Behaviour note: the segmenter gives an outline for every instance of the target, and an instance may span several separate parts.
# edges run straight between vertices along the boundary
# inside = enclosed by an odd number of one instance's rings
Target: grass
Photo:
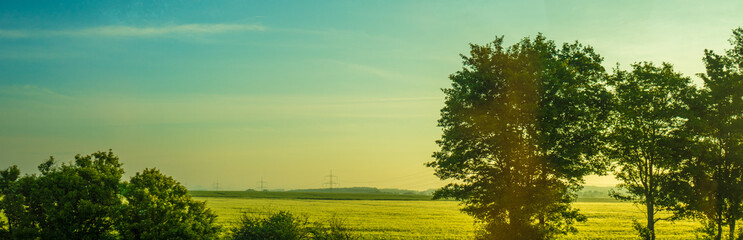
[[[245,198],[194,197],[198,200],[207,200],[207,206],[214,210],[219,216],[219,221],[223,224],[230,224],[236,221],[242,212],[264,213],[281,210],[287,210],[297,214],[306,216],[313,221],[321,221],[332,217],[336,217],[344,220],[354,234],[358,234],[364,239],[459,239],[471,237],[472,227],[472,219],[468,216],[458,212],[455,201],[411,201],[389,200],[382,201],[376,200],[331,200],[297,199]]]
[[[428,196],[410,195],[375,194],[290,193],[284,192],[205,192],[193,191],[192,195],[198,200],[206,200],[208,206],[218,214],[220,223],[228,225],[235,221],[242,212],[264,213],[273,211],[286,210],[306,216],[311,220],[319,220],[335,217],[341,218],[363,239],[472,239],[474,227],[473,219],[459,211],[457,201],[430,201]],[[642,223],[645,218],[640,208],[630,203],[618,202],[608,199],[596,199],[583,199],[575,204],[588,218],[588,222],[576,224],[579,233],[566,236],[560,239],[636,239],[631,222],[636,219]],[[696,239],[692,230],[700,225],[690,221],[681,221],[673,223],[660,221],[656,227],[657,239]]]

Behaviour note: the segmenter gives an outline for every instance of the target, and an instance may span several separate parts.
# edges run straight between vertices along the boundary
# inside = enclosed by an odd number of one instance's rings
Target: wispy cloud
[[[0,38],[25,38],[29,37],[29,33],[27,31],[15,30],[4,30],[0,29]]]
[[[150,37],[180,34],[210,34],[232,32],[263,31],[267,29],[265,26],[254,24],[183,24],[181,25],[173,25],[154,27],[120,26],[104,26],[76,29],[54,30],[42,30],[38,29],[18,30],[10,30],[0,29],[0,38],[32,38],[55,37]]]
[[[65,98],[69,98],[68,96],[55,92],[47,88],[35,85],[0,85],[0,96],[6,95],[7,96],[15,96],[38,97],[48,97]]]

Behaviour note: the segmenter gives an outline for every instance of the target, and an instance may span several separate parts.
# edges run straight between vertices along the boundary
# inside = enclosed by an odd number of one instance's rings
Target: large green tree
[[[705,50],[704,63],[707,71],[699,75],[704,82],[704,87],[689,101],[691,109],[687,126],[693,140],[693,156],[685,166],[682,176],[682,188],[677,194],[680,201],[677,215],[701,217],[707,225],[707,231],[713,239],[722,239],[724,224],[728,227],[728,239],[736,239],[736,222],[743,217],[743,156],[743,27],[733,30],[733,37],[730,42],[734,46],[723,55],[719,55],[710,50]]]
[[[123,238],[136,240],[145,239],[217,239],[220,229],[215,221],[217,216],[211,210],[206,207],[204,202],[193,200],[185,187],[171,177],[162,174],[156,169],[146,169],[131,178],[129,183],[124,184],[122,195],[126,200],[120,209],[116,224],[117,229]]]
[[[685,146],[683,126],[686,121],[685,113],[688,107],[684,100],[694,89],[690,84],[690,79],[674,71],[672,65],[665,63],[657,67],[649,62],[632,64],[632,71],[624,71],[617,69],[610,79],[609,84],[613,90],[615,102],[612,117],[612,127],[609,135],[610,149],[607,154],[616,164],[615,177],[622,182],[617,186],[624,190],[612,193],[615,198],[646,205],[646,226],[639,228],[642,238],[655,240],[655,223],[660,220],[657,213],[673,205],[675,200],[671,197],[673,177],[685,157],[684,152]]]
[[[76,155],[74,162],[57,165],[52,157],[38,166],[40,174],[21,176],[17,165],[0,171],[0,209],[6,218],[7,222],[0,222],[0,239],[213,239],[217,238],[220,228],[215,222],[216,215],[201,202],[192,199],[185,188],[172,178],[164,175],[153,169],[147,169],[133,177],[129,183],[121,182],[123,170],[117,156],[109,152],[97,152],[87,156]]]
[[[28,186],[27,182],[28,178],[21,180],[20,171],[15,165],[0,172],[0,194],[3,198],[0,198],[0,208],[6,220],[0,228],[0,238],[5,239],[13,239],[34,238],[38,232],[37,228],[31,224],[31,217],[24,205],[23,186]]]
[[[117,157],[110,152],[98,152],[85,156],[77,155],[72,163],[57,165],[52,158],[38,166],[41,175],[27,175],[19,178],[20,171],[14,166],[0,173],[0,187],[3,194],[3,199],[0,205],[7,217],[8,223],[1,231],[7,238],[26,239],[115,239],[116,235],[113,228],[113,216],[120,202],[119,193],[119,182],[123,172]]]
[[[438,125],[443,128],[443,135],[437,142],[441,149],[433,154],[434,160],[428,164],[441,179],[454,181],[435,193],[436,198],[455,198],[463,202],[463,210],[483,223],[481,238],[494,239],[551,239],[557,235],[575,231],[572,223],[586,219],[569,205],[575,199],[575,192],[579,189],[585,175],[602,171],[607,164],[599,159],[610,97],[602,83],[607,74],[601,64],[602,58],[590,47],[575,43],[558,46],[540,34],[534,40],[526,38],[510,47],[504,47],[502,37],[487,45],[471,45],[470,56],[462,56],[464,65],[463,69],[451,75],[452,87],[443,90],[447,96]]]

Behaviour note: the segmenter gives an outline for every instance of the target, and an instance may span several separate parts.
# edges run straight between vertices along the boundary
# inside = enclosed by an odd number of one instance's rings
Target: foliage
[[[16,239],[33,238],[38,235],[38,229],[31,226],[32,217],[28,212],[24,206],[24,199],[21,186],[28,186],[27,182],[30,178],[24,178],[20,181],[20,170],[14,165],[0,172],[0,194],[2,194],[0,201],[0,208],[3,212],[7,221],[2,222],[2,228],[0,228],[0,238],[5,239]]]
[[[641,224],[635,219],[633,219],[632,224],[633,229],[637,232],[638,235],[641,240],[647,240],[652,238],[651,233],[648,228],[647,226]]]
[[[320,240],[349,240],[356,239],[356,236],[350,233],[350,229],[348,228],[343,220],[337,217],[334,217],[327,220],[327,225],[317,222],[316,221],[315,226],[312,232],[313,236],[313,239]]]
[[[131,183],[122,183],[121,178],[124,172],[118,158],[110,150],[106,152],[97,152],[87,156],[76,155],[74,162],[57,165],[52,157],[38,166],[41,175],[26,175],[21,177],[17,165],[0,172],[0,207],[7,220],[0,227],[0,238],[5,239],[199,239],[212,239],[217,237],[220,228],[214,223],[216,216],[206,207],[205,203],[192,200],[186,189],[172,178],[162,175],[159,171],[146,169],[132,178]]]
[[[299,240],[306,239],[329,240],[341,240],[356,239],[347,230],[342,221],[336,218],[330,219],[327,226],[318,222],[312,223],[304,217],[299,217],[287,211],[279,211],[264,218],[253,216],[247,213],[242,215],[237,225],[231,231],[231,239],[239,240],[248,239],[285,240]]]
[[[647,222],[646,230],[647,239],[655,239],[654,225],[659,219],[657,213],[673,205],[675,200],[671,197],[673,176],[686,156],[682,153],[686,145],[682,129],[685,122],[684,113],[687,107],[684,100],[693,90],[689,78],[675,72],[670,64],[665,63],[657,67],[650,62],[632,64],[632,71],[616,70],[609,83],[613,90],[616,102],[612,116],[613,122],[609,136],[611,146],[606,154],[617,164],[616,178],[621,181],[617,186],[627,193],[613,192],[612,196],[618,199],[638,203],[646,206]]]
[[[115,239],[112,218],[120,201],[118,197],[119,189],[119,181],[123,173],[122,169],[117,157],[110,152],[97,152],[87,156],[76,155],[73,163],[56,166],[53,157],[39,166],[40,175],[29,175],[18,178],[20,173],[15,166],[3,171],[3,209],[9,221],[7,227],[3,229],[3,234],[10,238],[25,239],[30,238],[53,239]]]
[[[282,239],[289,240],[293,240],[308,239],[309,235],[309,222],[305,219],[296,217],[289,212],[281,211],[264,218],[255,217],[246,214],[241,218],[238,226],[233,229],[231,238],[237,240],[246,239],[273,239],[278,240]]]
[[[187,189],[171,177],[163,175],[156,169],[146,169],[131,178],[130,182],[124,185],[122,195],[126,201],[120,208],[117,220],[117,229],[123,239],[216,239],[219,233],[219,226],[215,224],[216,215],[210,210],[206,208],[204,202],[194,201],[188,193]]]
[[[704,220],[701,221],[702,225],[702,226],[695,229],[696,234],[696,239],[701,240],[712,240],[717,238],[717,236],[722,236],[719,234],[717,234],[717,227],[715,223]]]
[[[728,225],[729,239],[735,239],[736,222],[743,217],[743,162],[743,28],[733,30],[732,49],[727,51],[725,55],[719,55],[710,50],[705,50],[704,62],[706,67],[706,73],[698,75],[704,80],[704,87],[689,101],[691,106],[690,117],[687,125],[691,136],[693,154],[689,162],[685,164],[679,185],[685,188],[678,191],[679,207],[675,209],[678,215],[702,218],[703,222],[713,227],[712,239],[722,239],[723,225]]]
[[[533,41],[527,38],[508,48],[504,47],[502,37],[485,46],[471,45],[470,56],[463,56],[464,68],[450,76],[452,87],[443,90],[446,95],[445,107],[441,111],[439,126],[443,128],[442,138],[437,142],[441,149],[432,156],[436,159],[427,165],[435,168],[438,177],[455,181],[436,192],[435,198],[451,197],[463,201],[465,211],[484,223],[485,238],[504,239],[550,239],[556,235],[576,231],[572,224],[586,219],[570,206],[584,176],[590,173],[601,173],[608,163],[598,160],[602,134],[610,98],[601,83],[606,74],[601,64],[602,58],[590,48],[576,43],[563,45],[561,49],[540,34]]]

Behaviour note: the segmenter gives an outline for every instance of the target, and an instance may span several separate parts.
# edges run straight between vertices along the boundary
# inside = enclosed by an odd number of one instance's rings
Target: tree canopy
[[[722,55],[706,49],[703,61],[707,71],[699,75],[705,84],[689,100],[690,109],[687,127],[691,152],[688,161],[682,164],[683,170],[678,176],[679,188],[675,191],[678,203],[674,211],[680,217],[694,217],[702,219],[706,225],[705,233],[714,239],[722,239],[724,224],[728,227],[728,239],[736,239],[736,222],[743,217],[743,27],[733,30],[733,37],[730,41],[734,47]]]
[[[613,91],[615,104],[612,113],[612,123],[607,141],[610,145],[607,155],[616,165],[615,177],[622,182],[617,186],[625,191],[611,194],[618,199],[638,203],[646,206],[647,225],[639,230],[645,239],[655,240],[655,224],[659,219],[657,213],[673,205],[674,200],[670,193],[673,191],[673,178],[686,156],[683,151],[687,144],[682,127],[686,123],[685,113],[688,107],[685,101],[694,89],[690,84],[690,79],[674,71],[671,65],[666,63],[659,66],[646,62],[633,64],[631,71],[616,70],[610,78],[609,85]]]
[[[86,156],[76,155],[74,162],[57,166],[53,157],[38,166],[41,175],[27,175],[19,178],[20,172],[15,165],[3,171],[2,175],[3,211],[8,219],[7,228],[2,228],[2,234],[10,238],[26,239],[30,238],[53,239],[115,239],[112,217],[115,215],[116,208],[121,202],[118,196],[119,190],[119,181],[124,171],[116,156],[111,152],[97,152]]]
[[[452,197],[463,201],[463,210],[483,222],[483,238],[504,239],[550,239],[556,235],[575,231],[571,224],[586,219],[570,206],[586,174],[603,172],[607,163],[596,157],[600,154],[601,138],[611,98],[601,83],[607,75],[601,64],[602,58],[589,47],[576,43],[557,46],[540,34],[534,40],[526,38],[511,47],[504,47],[502,37],[487,45],[471,45],[470,56],[462,56],[464,68],[450,76],[452,87],[443,90],[447,96],[438,125],[443,128],[443,135],[437,142],[441,149],[433,154],[434,160],[427,165],[434,168],[439,178],[457,180],[434,193],[436,198]]]
[[[157,169],[146,169],[131,178],[130,182],[124,184],[122,195],[126,201],[120,208],[117,218],[117,229],[122,237],[128,239],[213,239],[218,237],[219,229],[215,222],[217,216],[205,206],[205,202],[193,201],[187,189],[171,177],[164,175]]]
[[[0,227],[0,238],[5,239],[196,239],[215,239],[219,229],[215,222],[216,215],[206,208],[204,203],[192,200],[186,189],[173,179],[155,170],[146,169],[132,178],[130,183],[120,182],[124,172],[117,156],[110,151],[95,153],[85,156],[77,155],[73,162],[58,165],[52,157],[38,166],[41,175],[29,175],[21,176],[17,166],[12,166],[0,172],[0,208],[7,219]]]

